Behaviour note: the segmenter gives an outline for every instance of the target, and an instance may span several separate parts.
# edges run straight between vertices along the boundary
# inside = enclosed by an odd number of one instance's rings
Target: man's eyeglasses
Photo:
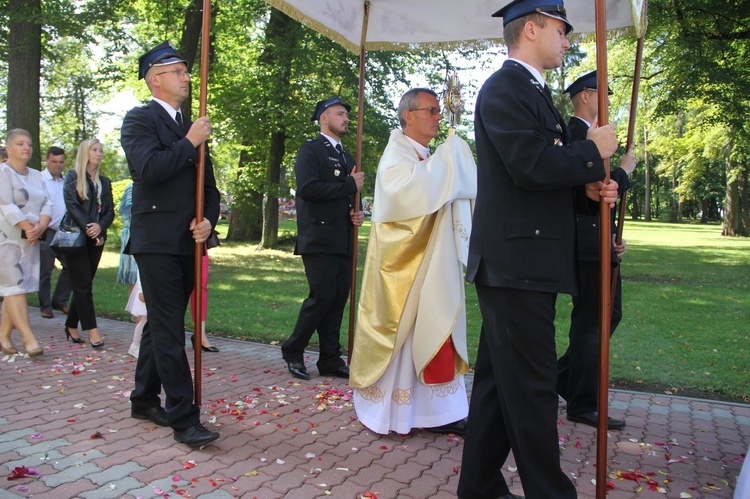
[[[189,78],[191,78],[191,74],[185,69],[179,68],[177,69],[170,70],[168,71],[164,71],[159,73],[155,73],[156,76],[161,75],[169,73],[171,73],[175,74],[178,78],[178,79],[182,79],[185,75]]]
[[[427,110],[431,116],[435,116],[441,114],[442,114],[441,108],[437,107],[426,107],[422,108],[418,108],[409,110],[412,111],[416,111]]]

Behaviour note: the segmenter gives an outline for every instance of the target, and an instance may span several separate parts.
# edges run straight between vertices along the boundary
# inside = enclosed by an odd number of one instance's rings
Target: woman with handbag
[[[3,353],[13,355],[19,352],[9,340],[14,327],[20,332],[26,352],[31,357],[43,354],[43,350],[37,341],[30,327],[26,294],[38,291],[40,267],[39,239],[44,235],[51,218],[52,206],[47,196],[41,172],[26,167],[32,153],[32,139],[27,131],[20,129],[9,130],[6,140],[7,161],[0,164],[0,294],[3,298],[2,305],[2,318],[0,322],[0,347]]]
[[[85,343],[78,333],[78,324],[80,320],[81,329],[87,331],[91,345],[95,348],[103,347],[104,343],[98,331],[93,300],[93,281],[103,250],[106,239],[106,231],[113,221],[114,213],[110,180],[98,173],[103,154],[103,149],[99,139],[85,139],[80,145],[76,156],[74,168],[66,173],[63,193],[67,211],[63,223],[67,219],[78,227],[85,235],[85,242],[83,246],[67,252],[64,258],[69,272],[73,294],[73,299],[65,325],[66,339],[70,339],[75,343]]]

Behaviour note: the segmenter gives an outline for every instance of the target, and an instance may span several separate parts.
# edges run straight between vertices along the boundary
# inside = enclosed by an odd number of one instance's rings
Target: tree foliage
[[[706,0],[651,0],[635,139],[639,167],[633,176],[629,199],[632,216],[711,222],[723,217],[725,234],[746,235],[750,232],[749,186],[750,130],[746,117],[750,109],[750,49],[750,11],[742,0],[717,3]],[[274,10],[261,0],[213,0],[209,66],[208,114],[214,125],[211,149],[219,185],[233,212],[229,238],[239,240],[262,240],[266,248],[277,244],[277,200],[294,196],[294,159],[302,141],[319,133],[317,125],[309,120],[316,101],[338,94],[353,106],[349,134],[343,141],[346,148],[355,153],[359,58],[334,42]],[[123,92],[147,103],[151,95],[137,76],[137,58],[162,40],[171,40],[184,55],[193,74],[193,94],[182,110],[196,117],[202,0],[12,0],[0,5],[0,97],[7,108],[0,125],[32,128],[38,122],[41,149],[53,144],[73,152],[80,140],[98,134],[103,117],[124,113],[113,104],[112,96]],[[361,169],[366,173],[364,198],[372,194],[376,167],[391,129],[397,126],[395,110],[400,94],[418,81],[440,91],[448,69],[460,69],[484,56],[484,63],[499,67],[498,48],[489,46],[472,50],[367,53]],[[634,37],[618,36],[608,40],[610,85],[614,91],[609,120],[618,124],[624,146],[633,69]],[[593,42],[583,39],[568,52],[563,67],[546,75],[559,107],[569,114],[573,111],[567,96],[560,93],[579,75],[595,68]],[[126,177],[127,170],[117,142],[110,136],[105,138],[105,173],[114,179]],[[23,36],[37,46],[19,62],[15,36],[23,31],[10,29],[18,22],[30,23]],[[470,109],[458,131],[471,142]],[[22,72],[41,69],[37,77]],[[464,90],[472,94],[471,82]]]
[[[649,5],[650,19],[649,36],[654,42],[650,56],[651,64],[658,69],[659,75],[654,80],[656,100],[653,116],[680,121],[689,120],[688,128],[709,131],[713,146],[703,150],[720,152],[719,155],[692,155],[684,151],[688,158],[701,158],[704,167],[723,165],[725,171],[726,183],[723,232],[728,235],[750,235],[748,207],[748,172],[750,132],[746,117],[750,109],[750,66],[746,63],[750,52],[750,12],[745,1],[733,0],[714,2],[707,0],[653,0]],[[687,184],[677,189],[677,194],[687,200],[701,186],[691,181],[700,177],[693,174],[701,168],[687,168],[684,177]],[[711,112],[696,112],[704,108],[704,103],[710,103]],[[694,165],[700,161],[687,161]]]

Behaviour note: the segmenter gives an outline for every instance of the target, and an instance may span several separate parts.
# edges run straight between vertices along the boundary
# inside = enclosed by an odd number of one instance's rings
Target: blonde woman
[[[103,155],[103,146],[96,138],[84,140],[80,145],[77,152],[74,168],[66,173],[63,193],[67,212],[65,217],[77,225],[87,235],[87,244],[82,250],[64,257],[70,277],[73,293],[73,300],[65,324],[66,339],[70,338],[74,343],[83,343],[78,331],[79,321],[82,330],[88,331],[89,340],[93,348],[100,348],[105,344],[98,331],[93,300],[93,280],[103,251],[107,229],[112,223],[114,216],[113,202],[110,180],[98,173]]]
[[[40,355],[44,352],[32,332],[29,322],[26,294],[38,291],[40,262],[38,241],[40,237],[44,234],[51,219],[52,206],[47,196],[41,172],[26,167],[32,153],[32,138],[26,130],[14,129],[8,133],[6,140],[7,160],[0,164],[0,294],[3,298],[0,326],[0,346],[4,354],[17,354],[18,350],[13,345],[10,339],[12,328],[16,328],[21,335],[26,352],[31,357]]]

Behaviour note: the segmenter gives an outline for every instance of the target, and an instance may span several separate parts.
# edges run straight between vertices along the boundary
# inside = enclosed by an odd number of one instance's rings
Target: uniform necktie
[[[342,145],[340,143],[335,146],[341,158],[342,162],[345,166],[347,166],[346,157],[345,157]]]
[[[177,118],[175,118],[178,125],[182,130],[185,130],[184,122],[183,121],[181,112],[177,112],[176,117]]]

